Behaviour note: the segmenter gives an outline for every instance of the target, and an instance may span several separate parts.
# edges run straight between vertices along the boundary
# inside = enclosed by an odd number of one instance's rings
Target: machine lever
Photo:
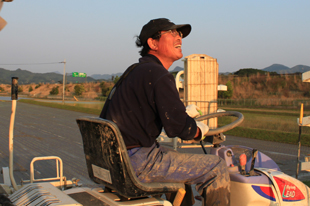
[[[244,153],[240,155],[239,160],[240,167],[241,171],[240,174],[242,175],[246,175],[246,170],[245,170],[247,159],[246,155]]]
[[[252,158],[251,165],[249,173],[250,176],[255,176],[256,174],[254,171],[254,167],[256,158],[257,156],[258,150],[257,149],[253,149],[252,152]]]

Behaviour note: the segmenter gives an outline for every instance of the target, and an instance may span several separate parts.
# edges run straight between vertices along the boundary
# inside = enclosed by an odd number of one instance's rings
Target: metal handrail
[[[35,181],[43,181],[58,180],[59,178],[60,182],[60,186],[62,189],[63,185],[63,163],[61,158],[56,156],[46,156],[44,157],[37,157],[33,158],[30,164],[30,183],[32,183]],[[56,170],[57,176],[55,177],[49,178],[35,179],[34,176],[34,162],[42,160],[52,160],[55,159],[56,161]]]

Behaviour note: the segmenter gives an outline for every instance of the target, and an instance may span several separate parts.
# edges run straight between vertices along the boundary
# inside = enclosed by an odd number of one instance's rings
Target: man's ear
[[[158,46],[158,41],[155,39],[151,38],[150,37],[147,41],[148,44],[151,49],[151,50],[155,50],[155,52],[158,48],[157,44]]]
[[[0,31],[6,26],[7,22],[0,16]],[[0,0],[0,1],[1,1],[2,0]]]

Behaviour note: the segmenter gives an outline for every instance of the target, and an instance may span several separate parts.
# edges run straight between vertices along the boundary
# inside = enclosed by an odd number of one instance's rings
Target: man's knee
[[[228,173],[228,168],[225,160],[219,157],[219,161],[220,159],[218,166],[220,170],[224,172],[225,171],[226,172],[227,171]]]
[[[225,159],[224,161],[221,157],[220,160],[220,161],[218,165],[219,174],[220,178],[219,178],[222,183],[225,184],[229,184],[230,180],[228,168],[226,164]]]

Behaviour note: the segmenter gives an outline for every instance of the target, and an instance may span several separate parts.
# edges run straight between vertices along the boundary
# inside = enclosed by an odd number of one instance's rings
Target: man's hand
[[[206,135],[209,130],[209,127],[205,124],[201,122],[196,121],[197,129],[196,135],[195,135],[194,139],[190,140],[184,140],[184,143],[191,144],[196,144],[203,140],[204,139]]]
[[[199,107],[196,106],[196,105],[190,104],[192,105],[188,105],[186,108],[186,112],[190,117],[194,118],[198,116],[199,115],[201,115]]]
[[[205,124],[201,122],[197,121],[196,122],[197,126],[200,130],[200,136],[198,138],[200,137],[200,140],[203,140],[206,136],[206,135],[208,132],[209,131],[209,127]]]

